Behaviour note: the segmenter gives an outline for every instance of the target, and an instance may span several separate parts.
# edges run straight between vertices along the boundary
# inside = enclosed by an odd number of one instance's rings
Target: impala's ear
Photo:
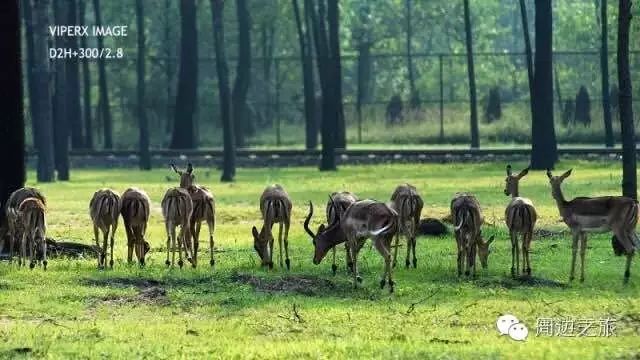
[[[546,173],[549,179],[551,179],[553,176],[550,169],[547,169]]]
[[[512,175],[512,168],[510,164],[509,163],[506,167],[506,173],[509,177],[510,176]]]
[[[561,176],[562,179],[565,179],[571,175],[572,171],[572,169],[570,169],[563,174]]]
[[[259,234],[257,229],[254,225],[252,228],[252,232],[254,239],[258,240],[257,239],[259,238]]]
[[[530,167],[527,167],[518,174],[518,178],[521,178],[527,175],[529,171]]]

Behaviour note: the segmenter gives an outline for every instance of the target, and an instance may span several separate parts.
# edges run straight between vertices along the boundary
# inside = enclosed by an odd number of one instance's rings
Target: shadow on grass
[[[353,289],[350,285],[346,286],[327,279],[312,275],[286,275],[275,278],[263,277],[245,273],[233,273],[230,280],[236,283],[251,285],[257,291],[269,293],[290,293],[316,297],[321,296],[331,296],[344,295],[347,289]]]
[[[479,278],[474,281],[475,284],[480,287],[500,287],[508,289],[528,287],[533,288],[568,288],[567,284],[553,280],[531,276],[521,276],[516,278],[505,277],[497,278],[493,277],[483,278]]]

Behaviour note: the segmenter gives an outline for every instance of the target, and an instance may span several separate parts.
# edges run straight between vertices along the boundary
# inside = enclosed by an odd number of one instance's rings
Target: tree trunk
[[[145,101],[145,84],[146,72],[145,61],[146,57],[145,38],[144,11],[143,0],[136,0],[136,13],[137,35],[137,49],[138,53],[137,60],[137,113],[139,125],[139,145],[140,149],[139,160],[140,160],[139,167],[143,170],[151,170],[151,162],[149,150],[149,134],[148,121],[146,116]]]
[[[54,154],[53,131],[52,112],[50,86],[49,79],[50,75],[48,55],[48,27],[50,23],[49,14],[50,0],[34,0],[34,67],[33,71],[36,92],[35,97],[43,100],[37,102],[37,110],[34,116],[35,120],[38,124],[38,133],[39,137],[37,142],[38,158],[37,178],[38,182],[50,182],[54,181],[54,171],[55,167]]]
[[[27,58],[26,65],[30,115],[31,115],[32,139],[34,148],[37,148],[38,130],[37,122],[33,119],[36,112],[38,99],[35,95],[36,91],[35,87],[34,68],[34,55],[33,20],[31,0],[22,1],[25,31],[25,45]]]
[[[309,8],[313,26],[313,34],[317,58],[317,62],[322,94],[322,147],[320,167],[320,171],[334,171],[337,169],[335,159],[335,155],[336,119],[335,115],[337,107],[334,106],[333,81],[335,78],[333,75],[333,68],[329,54],[329,47],[327,37],[326,22],[324,8],[324,0],[318,0],[318,8],[316,12],[314,0],[305,0],[305,8]]]
[[[65,95],[66,99],[66,110],[67,122],[70,126],[71,140],[71,147],[75,149],[84,148],[83,129],[80,99],[80,73],[79,60],[74,58],[64,60],[65,65],[66,87]],[[66,14],[66,23],[71,24],[78,24],[78,17],[76,0],[67,0],[63,2],[66,3]],[[73,36],[65,37],[66,47],[74,50],[78,50],[78,43],[77,38]]]
[[[218,80],[219,101],[220,105],[224,147],[223,154],[223,172],[221,178],[221,182],[230,182],[234,181],[235,173],[235,154],[236,150],[235,145],[234,128],[234,124],[231,118],[230,106],[229,74],[224,45],[224,24],[223,20],[224,0],[211,0],[211,6],[213,22],[214,45],[216,57],[216,65]]]
[[[194,119],[197,96],[198,54],[196,16],[196,4],[195,0],[180,0],[180,7],[181,29],[181,45],[180,62],[174,121],[174,128],[170,147],[173,149],[193,149],[197,147],[194,131],[195,132]]]
[[[237,147],[246,147],[245,138],[247,131],[247,106],[246,99],[250,84],[251,70],[251,42],[250,38],[251,28],[251,18],[247,4],[247,0],[236,0],[236,8],[238,24],[238,60],[237,64],[236,77],[232,93],[232,114],[234,119],[235,131],[235,139]]]
[[[112,121],[111,112],[106,74],[106,63],[104,58],[98,58],[99,82],[99,87],[100,109],[103,126],[104,149],[113,149],[113,140]],[[102,21],[100,4],[100,0],[93,0],[96,26],[102,26]],[[104,48],[104,39],[100,35],[97,39],[98,48]]]
[[[313,69],[313,60],[311,50],[311,45],[307,40],[308,38],[307,33],[311,30],[307,27],[303,27],[302,19],[300,13],[299,5],[297,0],[292,0],[293,7],[299,41],[303,80],[304,94],[305,128],[306,132],[305,141],[306,149],[315,149],[317,146],[317,133],[318,135],[317,122],[315,116],[315,95]]]
[[[542,169],[553,168],[557,160],[557,146],[554,125],[553,94],[552,36],[552,13],[551,0],[539,0],[534,3],[536,8],[535,17],[535,52],[534,91],[533,97],[535,106],[534,117],[532,124],[532,137],[531,168],[536,169]]]
[[[67,86],[66,65],[67,59],[54,59],[52,63],[54,64],[54,95],[53,99],[54,129],[55,161],[58,181],[69,181],[69,120],[67,108],[66,84]],[[56,24],[65,24],[65,8],[63,0],[54,0],[54,20]],[[59,48],[65,48],[67,40],[62,37],[55,37],[55,46]]]
[[[23,105],[20,19],[19,6],[20,0],[7,0],[0,3],[0,54],[4,54],[0,59],[0,84],[4,84],[0,89],[0,114],[2,114],[2,121],[0,121],[0,150],[4,171],[0,172],[0,223],[0,227],[4,227],[4,205],[12,192],[24,185],[25,178],[24,147],[25,143],[24,128]],[[44,29],[40,35],[45,36]],[[46,57],[41,60],[46,61]]]
[[[328,52],[330,55],[332,69],[332,87],[333,101],[336,130],[335,134],[336,138],[335,144],[336,148],[346,149],[346,126],[343,107],[342,84],[342,74],[340,48],[339,25],[339,20],[340,16],[339,11],[338,0],[328,0],[327,13],[328,35]]]
[[[264,120],[269,126],[273,126],[272,95],[271,70],[273,62],[273,55],[275,44],[275,23],[264,21],[261,27],[262,44],[263,70],[264,111]]]
[[[477,103],[475,78],[474,63],[473,55],[472,34],[470,15],[469,0],[464,0],[464,17],[466,40],[467,61],[468,67],[469,94],[470,102],[470,119],[471,141],[471,148],[479,148],[479,133],[478,126]]]
[[[82,61],[83,87],[83,106],[84,128],[84,146],[88,149],[93,149],[94,145],[93,140],[92,112],[91,107],[91,77],[89,67],[89,61]],[[85,12],[86,8],[85,4],[85,0],[78,0],[78,24],[82,27],[85,23]],[[86,37],[80,37],[80,47],[86,49],[87,47]]]
[[[621,130],[623,153],[623,168],[622,189],[623,195],[637,200],[636,148],[635,134],[632,103],[632,87],[629,64],[629,32],[632,15],[631,10],[632,5],[630,0],[619,0],[618,38],[617,51],[618,76],[619,88],[619,116],[621,124]]]
[[[526,5],[524,0],[519,1],[524,40],[525,48],[525,53],[527,69],[528,81],[530,100],[530,106],[531,116],[532,122],[535,117],[534,113],[535,109],[534,98],[534,73],[532,59],[532,53],[529,30],[527,11]]]
[[[610,148],[614,146],[610,101],[610,93],[608,59],[608,36],[607,1],[605,0],[600,0],[601,33],[601,47],[600,54],[601,78],[603,116],[605,131],[605,146]]]
[[[172,136],[173,123],[172,120],[173,104],[171,103],[172,95],[172,83],[174,74],[173,63],[171,59],[173,50],[170,40],[171,27],[170,22],[170,15],[171,5],[170,0],[165,0],[164,5],[164,42],[163,46],[164,54],[166,59],[165,66],[166,94],[166,105],[165,124],[164,131],[165,139],[170,140]],[[165,146],[169,144],[165,144]]]
[[[411,107],[417,107],[419,104],[419,100],[418,95],[416,91],[414,70],[412,58],[412,39],[413,35],[412,28],[412,0],[405,0],[405,6],[406,10],[405,14],[406,26],[406,52],[407,64],[408,76],[410,87],[410,101]]]

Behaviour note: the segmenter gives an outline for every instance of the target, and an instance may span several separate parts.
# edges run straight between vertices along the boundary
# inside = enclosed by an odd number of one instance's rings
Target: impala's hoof
[[[405,267],[408,269],[409,268],[411,264],[410,260],[407,259],[405,262]]]
[[[145,265],[145,259],[143,258],[141,258],[139,262],[141,267],[144,267]]]
[[[29,266],[31,270],[32,269],[35,267],[35,262],[31,262]]]
[[[514,279],[516,276],[516,271],[514,267],[512,267],[511,270],[511,275]]]
[[[380,288],[383,289],[386,283],[385,279],[382,279],[380,282]]]
[[[114,263],[114,261],[112,260],[110,260],[110,268],[113,269]]]
[[[197,264],[196,263],[192,263],[192,267],[194,270],[197,266]]]
[[[394,269],[396,267],[397,263],[396,261],[393,261],[392,266]]]
[[[580,279],[580,283],[584,283],[584,279],[585,280],[582,276]]]
[[[216,260],[212,259],[210,261],[210,265],[212,268],[215,264],[215,261]]]
[[[269,262],[268,265],[268,266],[270,270],[273,269],[274,266],[273,262]]]
[[[356,282],[358,283],[362,283],[362,277],[360,276],[356,276]]]
[[[288,259],[285,259],[285,262],[287,270],[290,270],[290,259],[286,258]]]
[[[47,271],[45,270],[47,270],[47,266],[48,264],[47,260],[45,260],[42,262],[43,266],[43,270]]]
[[[417,259],[414,258],[413,261],[413,267],[416,268],[417,268]]]
[[[527,268],[526,270],[526,274],[529,276],[531,276],[531,271],[532,273],[531,268]]]
[[[470,275],[470,271],[468,270],[466,270],[465,273],[466,276],[469,276]]]
[[[337,266],[336,264],[332,264],[332,272],[334,276],[336,275],[337,271]]]
[[[181,270],[184,264],[183,260],[179,260],[178,263],[178,264],[180,268]]]
[[[171,264],[171,263],[168,259],[165,261],[165,264],[168,268]]]
[[[574,280],[574,276],[570,276],[569,278],[569,282],[572,282]]]
[[[390,293],[394,293],[395,283],[394,281],[390,280],[389,283],[389,291]]]

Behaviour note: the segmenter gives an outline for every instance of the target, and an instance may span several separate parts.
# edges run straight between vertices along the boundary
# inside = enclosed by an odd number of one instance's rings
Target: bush
[[[502,114],[501,100],[500,95],[500,88],[496,86],[490,89],[488,98],[486,102],[485,113],[485,119],[489,124],[496,120],[501,118]]]
[[[575,105],[575,123],[582,123],[586,127],[590,126],[591,122],[591,118],[590,111],[591,111],[590,100],[588,92],[585,86],[581,86],[576,96]]]

